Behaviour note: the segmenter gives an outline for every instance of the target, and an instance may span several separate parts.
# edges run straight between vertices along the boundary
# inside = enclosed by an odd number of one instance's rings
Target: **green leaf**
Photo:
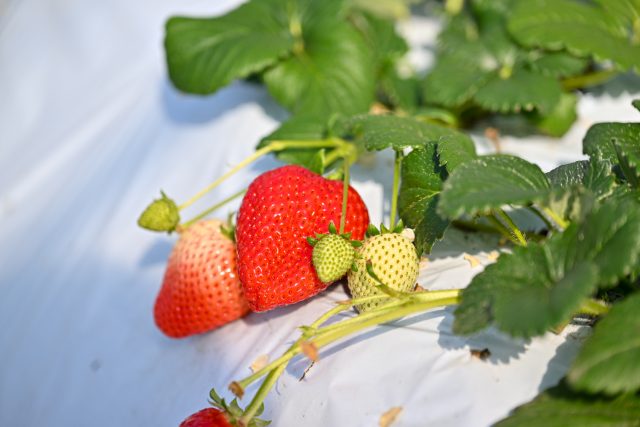
[[[494,155],[482,157],[461,164],[454,172],[445,183],[438,209],[441,215],[451,218],[456,218],[464,214],[474,215],[478,213],[486,213],[507,204],[521,205],[533,202],[548,194],[549,188],[549,183],[546,177],[539,167],[520,158],[507,155]]]
[[[378,90],[381,101],[396,109],[400,109],[406,112],[411,112],[415,111],[419,103],[419,96],[420,84],[419,80],[413,77],[406,78],[402,78],[395,72],[387,72],[378,80]]]
[[[176,229],[180,221],[179,210],[176,204],[172,199],[168,198],[164,192],[161,192],[161,198],[153,201],[143,212],[140,216],[137,222],[140,227],[154,231],[166,231],[170,233]]]
[[[636,110],[640,111],[640,99],[635,99],[637,100],[633,100],[632,103],[633,106]]]
[[[337,113],[349,115],[367,111],[374,100],[375,90],[373,60],[372,55],[361,34],[346,22],[333,21],[319,25],[303,27],[303,48],[286,60],[279,63],[264,74],[264,80],[269,91],[275,99],[294,112],[302,112],[306,114],[318,114],[327,116]]]
[[[640,41],[638,32],[637,22],[640,22],[640,1],[636,0],[596,0],[604,10],[605,12],[617,26],[616,31],[623,37],[633,38],[635,35],[635,42]]]
[[[486,69],[474,61],[475,57],[460,58],[456,55],[445,55],[439,57],[437,63],[427,75],[423,83],[423,96],[425,100],[432,103],[439,104],[449,107],[456,107],[462,105],[473,97],[476,93],[494,74],[491,68]]]
[[[596,203],[596,198],[594,194],[580,185],[564,188],[553,188],[545,199],[538,203],[548,208],[562,219],[573,222],[582,222],[588,213],[592,210]]]
[[[514,336],[529,337],[542,334],[548,329],[566,321],[580,306],[583,299],[596,290],[598,278],[598,270],[596,266],[587,262],[572,263],[571,255],[575,248],[577,227],[573,224],[564,232],[553,236],[543,244],[531,243],[526,247],[515,247],[512,254],[502,254],[497,263],[489,266],[481,273],[474,277],[470,285],[463,291],[460,306],[456,309],[453,329],[455,333],[466,334],[475,332],[495,322],[499,329]]]
[[[587,133],[583,141],[583,151],[590,156],[607,160],[613,164],[618,166],[623,175],[625,180],[635,187],[640,186],[640,123],[600,123],[591,127]]]
[[[597,159],[590,159],[583,181],[584,186],[595,194],[600,201],[612,193],[615,186],[615,176],[612,171],[612,167],[611,163]]]
[[[450,174],[460,165],[466,162],[476,159],[477,155],[475,150],[475,146],[472,140],[467,137],[461,137],[458,135],[449,135],[441,137],[438,141],[437,146],[438,155],[440,166],[446,167],[447,172]]]
[[[573,56],[566,52],[560,51],[555,52],[545,52],[536,54],[530,59],[529,66],[535,72],[552,77],[561,78],[575,76],[583,73],[590,63],[587,59]]]
[[[611,427],[638,426],[640,417],[640,397],[636,395],[622,395],[616,398],[609,398],[602,396],[579,393],[572,390],[565,384],[561,384],[544,392],[531,402],[517,408],[511,416],[497,423],[495,427]]]
[[[533,121],[536,127],[547,134],[555,137],[559,137],[565,134],[571,127],[577,118],[576,106],[577,104],[577,98],[575,94],[571,93],[562,93],[560,100],[554,108],[546,114],[537,114]]]
[[[545,76],[523,69],[515,69],[509,78],[502,78],[498,75],[494,75],[485,85],[478,90],[474,98],[477,103],[484,108],[491,111],[505,113],[512,112],[529,111],[535,108],[542,112],[551,112],[561,100],[562,88],[558,81],[554,78]]]
[[[585,176],[589,167],[589,161],[583,161],[578,161],[571,163],[562,165],[546,173],[546,175],[552,187],[557,188],[569,188],[577,185],[581,185],[584,181]]]
[[[589,260],[597,266],[600,273],[600,287],[610,287],[616,284],[619,279],[631,273],[640,261],[640,211],[634,203],[605,203],[589,214],[581,226],[575,252],[576,260]]]
[[[640,139],[633,141],[620,141],[614,138],[611,142],[615,149],[619,164],[627,182],[635,188],[640,187]]]
[[[444,136],[454,136],[458,138],[470,138],[456,130],[435,124],[422,122],[410,117],[403,117],[391,115],[357,115],[346,121],[345,126],[349,135],[364,141],[365,148],[370,151],[381,150],[391,147],[395,150],[400,150],[410,147],[420,147],[431,141],[437,141]]]
[[[601,61],[610,60],[617,66],[625,70],[640,66],[640,46],[632,44],[629,38],[621,34],[619,21],[606,13],[606,9],[575,0],[521,0],[515,5],[510,18],[508,28],[514,38],[520,43],[529,47],[540,47],[551,50],[566,49],[573,54],[579,56],[589,56]]]
[[[600,199],[610,195],[613,190],[615,183],[615,177],[611,170],[611,164],[606,161],[600,161],[596,159],[592,159],[589,161],[579,161],[563,165],[547,173],[547,177],[554,188],[569,189],[573,187],[581,185],[591,191]]]
[[[413,229],[416,237],[415,244],[419,254],[425,252],[429,253],[434,243],[441,238],[450,223],[439,216],[436,211],[439,195],[446,172],[439,164],[436,152],[436,143],[430,142],[419,148],[415,149],[405,157],[402,164],[400,193],[399,194],[399,213],[402,220],[408,227]]]
[[[599,123],[592,126],[587,132],[583,141],[583,152],[591,157],[598,157],[609,161],[614,164],[618,164],[618,157],[611,140],[623,141],[633,152],[633,147],[640,145],[640,123]]]
[[[640,387],[640,294],[636,293],[620,303],[616,304],[606,316],[596,326],[593,334],[584,345],[572,366],[568,375],[568,379],[571,385],[579,390],[594,393],[602,392],[607,394],[611,394],[637,391]]]
[[[480,35],[480,31],[477,24],[470,13],[463,12],[453,16],[449,16],[442,31],[438,34],[438,50],[443,53],[452,54],[459,52],[469,53],[468,50],[471,49],[477,53],[484,50],[479,42]]]
[[[281,0],[252,0],[223,16],[212,18],[199,18],[173,17],[167,21],[165,44],[169,76],[176,87],[183,91],[200,94],[211,93],[235,80],[263,70],[288,53],[293,46],[294,40],[288,30],[287,16]]]
[[[640,204],[640,190],[636,189],[632,189],[631,187],[624,185],[615,187],[611,194],[607,197],[606,202],[609,203],[633,203]]]
[[[373,53],[376,63],[382,66],[389,63],[393,63],[407,53],[409,49],[407,42],[396,31],[394,21],[381,18],[369,13],[356,13],[351,15],[350,19],[358,30],[363,34],[365,40],[368,44]]]

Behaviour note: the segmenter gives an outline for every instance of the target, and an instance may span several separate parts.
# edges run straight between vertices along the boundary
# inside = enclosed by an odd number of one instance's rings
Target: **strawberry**
[[[216,220],[203,220],[192,225],[183,231],[168,260],[163,283],[155,303],[154,316],[157,326],[167,335],[174,338],[179,338],[208,331],[239,318],[249,312],[248,304],[243,296],[240,282],[238,278],[235,245],[222,231],[223,222]]]
[[[378,282],[367,270],[367,263],[369,263],[375,275],[383,284],[396,291],[409,292],[414,289],[419,271],[419,260],[414,246],[409,238],[405,237],[407,233],[385,232],[367,238],[358,250],[354,269],[348,272],[348,287],[354,299],[373,295],[384,294]],[[381,299],[356,305],[357,311],[364,312],[373,309],[388,301]]]
[[[329,234],[320,238],[314,246],[312,254],[312,262],[319,278],[324,283],[331,283],[339,279],[344,276],[352,264],[355,256],[355,251],[353,247],[344,237],[334,234]]]
[[[343,277],[352,266],[355,256],[355,251],[354,247],[360,247],[361,241],[351,241],[349,233],[338,234],[335,226],[332,221],[329,226],[329,234],[317,235],[316,238],[307,238],[307,241],[313,246],[312,257],[312,262],[319,278],[324,283],[331,283]]]
[[[180,423],[179,427],[232,427],[232,425],[223,411],[213,408],[205,408],[193,414]]]
[[[214,406],[209,408],[203,409],[191,415],[182,422],[179,427],[228,427],[235,426],[258,427],[265,427],[271,422],[256,418],[264,411],[264,405],[261,404],[251,416],[247,415],[238,404],[237,399],[235,399],[229,404],[212,389],[210,392],[210,403]]]
[[[249,187],[241,205],[238,215],[236,235],[239,265],[239,274],[247,300],[253,311],[264,311],[304,300],[324,290],[330,284],[321,282],[312,264],[312,247],[305,239],[327,231],[329,222],[339,223],[342,209],[342,182],[329,180],[302,167],[291,165],[266,172],[255,179]],[[369,220],[366,206],[356,191],[349,186],[348,194],[345,232],[350,232],[354,239],[362,239]]]

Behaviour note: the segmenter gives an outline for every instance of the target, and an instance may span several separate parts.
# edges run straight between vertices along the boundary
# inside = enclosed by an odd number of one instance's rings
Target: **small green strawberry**
[[[342,234],[338,234],[334,223],[332,221],[329,226],[329,233],[322,235],[316,235],[316,238],[308,238],[308,242],[313,246],[312,257],[312,263],[321,282],[326,283],[331,283],[343,277],[352,266],[355,256],[355,251],[354,247],[361,245],[361,241],[350,241],[350,233]]]
[[[355,268],[348,273],[348,286],[354,299],[375,295],[380,295],[384,294],[379,283],[381,282],[391,290],[402,292],[410,292],[414,290],[419,270],[419,260],[414,246],[410,238],[411,234],[404,231],[400,234],[397,229],[392,232],[383,228],[381,235],[377,229],[370,229],[367,233],[371,236],[366,238],[362,246],[358,249],[355,261]],[[356,309],[360,312],[365,312],[373,309],[385,303],[387,299],[380,299],[356,305]]]

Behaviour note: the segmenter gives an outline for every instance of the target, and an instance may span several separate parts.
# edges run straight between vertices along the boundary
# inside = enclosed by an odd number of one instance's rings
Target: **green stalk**
[[[248,426],[250,421],[258,411],[271,389],[275,384],[282,373],[288,364],[282,364],[269,373],[254,396],[250,404],[246,407],[242,417],[238,421],[240,426]]]
[[[588,299],[583,302],[578,311],[579,313],[600,316],[608,313],[610,309],[610,306],[598,300],[592,299]]]
[[[557,226],[560,230],[564,230],[565,229],[569,226],[569,222],[565,220],[554,212],[554,211],[546,207],[543,207],[542,210]]]
[[[325,346],[347,336],[358,332],[364,329],[393,321],[412,314],[434,308],[454,305],[459,303],[459,297],[452,298],[444,298],[428,302],[423,302],[417,303],[411,302],[399,307],[395,310],[382,312],[379,316],[368,319],[365,321],[355,324],[351,327],[338,329],[324,334],[320,334],[315,338],[308,342],[318,348]]]
[[[441,291],[434,291],[420,292],[402,301],[394,300],[374,310],[319,329],[315,329],[331,317],[350,308],[351,306],[377,299],[388,299],[388,295],[379,295],[356,299],[341,303],[324,314],[305,330],[300,338],[281,356],[246,378],[233,382],[230,386],[231,391],[238,396],[241,396],[245,388],[278,366],[288,361],[301,352],[299,344],[312,338],[346,329],[350,330],[357,327],[360,323],[369,321],[385,314],[394,312],[400,306],[407,304],[414,304],[421,305],[434,303],[433,307],[438,307],[440,301],[458,300],[461,290],[445,290]]]
[[[286,356],[296,348],[299,344],[307,339],[308,335],[303,332],[300,338],[279,358],[266,365],[266,366],[258,370],[251,375],[241,380],[232,382],[229,388],[237,397],[242,397],[245,388],[278,366],[284,361]],[[345,304],[341,304],[334,307],[322,315],[307,328],[309,332],[321,325],[333,316],[341,312],[349,309],[352,305]]]
[[[309,141],[299,140],[273,141],[266,146],[257,150],[251,155],[239,163],[226,173],[199,192],[187,201],[178,207],[180,211],[190,206],[210,191],[214,189],[231,176],[261,157],[270,153],[292,148],[322,148],[343,147],[347,145],[346,141],[336,138],[331,138],[324,140],[307,140]]]
[[[464,0],[446,0],[445,5],[445,11],[450,15],[455,15],[459,14],[462,10],[464,6]]]
[[[493,210],[498,217],[498,218],[503,221],[515,238],[517,244],[523,246],[527,246],[527,242],[523,234],[519,228],[515,224],[511,218],[501,209]]]
[[[433,308],[457,304],[460,296],[446,298],[434,299],[427,302],[420,302],[410,301],[394,310],[386,310],[373,317],[364,319],[360,322],[351,324],[346,327],[335,329],[329,329],[333,325],[320,329],[314,338],[306,342],[316,348],[323,347],[349,335],[354,334],[366,328],[393,321],[408,315]],[[270,364],[271,368],[267,370],[264,367],[261,371],[268,372],[267,376],[256,394],[246,409],[240,421],[241,426],[246,426],[257,412],[268,393],[284,370],[291,359],[302,352],[301,345],[303,341],[301,337],[293,346],[278,359]],[[337,310],[338,306],[330,311]],[[243,383],[243,380],[235,384]]]
[[[454,226],[468,231],[473,231],[493,233],[502,234],[502,231],[496,227],[486,224],[480,223],[476,221],[455,220],[451,222]]]
[[[399,188],[400,174],[403,157],[403,152],[396,150],[395,153],[394,169],[393,178],[392,197],[391,201],[390,222],[390,228],[391,230],[395,229],[396,223],[396,215],[397,209]]]
[[[600,70],[579,76],[567,78],[562,81],[562,85],[565,90],[569,91],[602,84],[619,74],[619,71],[612,69],[606,69],[604,70]]]
[[[386,304],[379,307],[374,310],[368,311],[359,315],[325,327],[315,333],[316,337],[345,328],[349,328],[373,318],[379,317],[383,312],[390,312],[405,304],[413,302],[418,303],[429,303],[433,301],[438,301],[450,298],[458,298],[460,294],[460,290],[446,290],[442,291],[433,291],[416,293],[421,295],[401,297],[400,299],[393,300]]]
[[[536,215],[539,218],[544,222],[546,226],[549,231],[553,230],[555,228],[553,223],[548,219],[546,215],[541,212],[540,208],[537,207],[533,205],[527,207],[529,211]]]
[[[179,227],[184,230],[190,226],[194,223],[205,217],[216,210],[222,207],[228,203],[245,194],[247,189],[244,189],[232,195],[202,212],[188,221],[180,225]]]
[[[500,233],[510,241],[516,245],[520,245],[519,241],[517,240],[511,232],[498,218],[495,214],[487,215],[487,218],[496,228]]]

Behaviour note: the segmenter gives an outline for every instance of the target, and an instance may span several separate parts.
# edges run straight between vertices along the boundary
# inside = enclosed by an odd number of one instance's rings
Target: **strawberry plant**
[[[595,321],[595,328],[561,383],[515,411],[498,425],[586,425],[595,417],[600,425],[636,425],[640,415],[640,346],[638,342],[640,299],[640,123],[602,123],[592,126],[584,137],[583,150],[588,159],[566,164],[548,172],[516,155],[478,155],[473,140],[457,128],[489,113],[518,114],[543,132],[561,135],[575,119],[576,90],[604,81],[619,72],[640,68],[640,5],[636,0],[602,1],[446,1],[446,25],[441,33],[435,67],[424,77],[400,75],[397,64],[408,46],[395,31],[393,22],[361,1],[253,0],[216,19],[172,18],[167,24],[166,50],[170,76],[180,90],[206,95],[240,77],[260,81],[293,116],[259,143],[256,152],[181,205],[163,193],[143,212],[138,223],[149,230],[181,233],[159,297],[156,315],[160,328],[174,338],[205,331],[252,311],[265,311],[311,298],[345,275],[351,295],[306,327],[288,350],[247,377],[230,383],[230,390],[241,399],[250,384],[261,383],[244,410],[235,400],[228,406],[213,389],[210,396],[216,407],[194,416],[197,420],[209,416],[238,425],[255,425],[265,397],[291,360],[301,355],[318,362],[323,347],[368,328],[438,307],[456,305],[453,333],[466,336],[492,326],[513,337],[529,338],[560,329],[579,315]],[[420,256],[428,254],[450,227],[498,235],[508,246],[495,262],[473,278],[464,290],[426,291],[416,286]],[[238,284],[234,282],[236,301],[246,301],[233,317],[212,321],[222,314],[200,299],[195,310],[190,300],[193,291],[213,292],[210,284],[191,286],[191,271],[219,267],[221,261],[201,255],[196,267],[175,260],[194,252],[205,254],[222,244],[220,227],[203,237],[204,218],[235,197],[243,196],[235,230],[223,230],[237,241]],[[389,226],[371,227],[365,203],[350,185],[350,167],[363,153],[390,150],[395,155]],[[182,223],[180,214],[249,163],[269,153],[290,164],[261,174],[245,189]],[[530,211],[537,224],[520,223],[513,211]],[[339,321],[335,316],[354,307],[358,314]],[[212,323],[205,326],[201,314],[207,313]]]

